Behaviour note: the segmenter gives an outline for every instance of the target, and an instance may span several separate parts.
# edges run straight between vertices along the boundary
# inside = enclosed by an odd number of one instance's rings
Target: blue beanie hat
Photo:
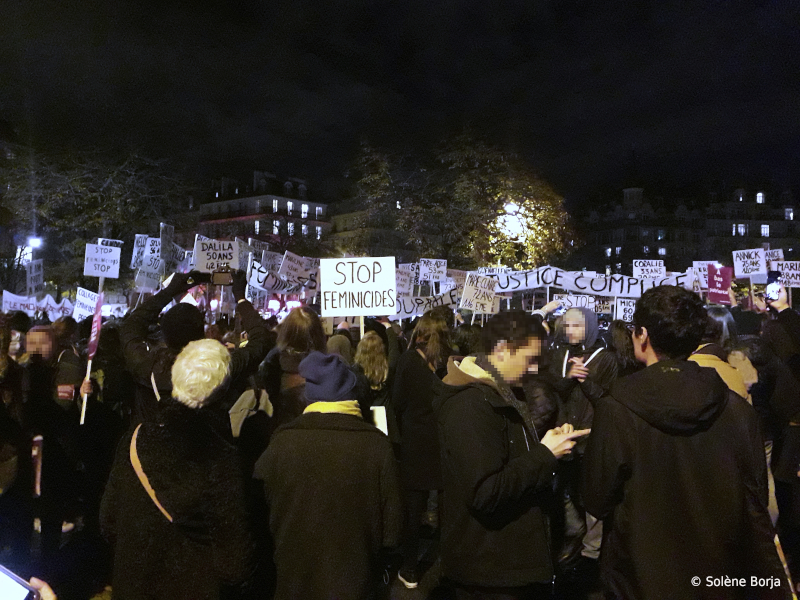
[[[330,402],[354,399],[354,393],[357,383],[357,378],[354,372],[350,370],[337,354],[326,355],[318,351],[312,351],[300,362],[298,372],[305,380],[305,395],[308,401],[313,402],[319,401]]]

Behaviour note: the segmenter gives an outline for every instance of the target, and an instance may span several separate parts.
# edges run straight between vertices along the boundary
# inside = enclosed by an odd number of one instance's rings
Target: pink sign
[[[708,301],[719,304],[726,305],[731,305],[729,294],[733,277],[733,267],[725,267],[717,268],[713,263],[708,264]]]
[[[90,338],[87,348],[88,359],[92,359],[97,350],[99,339],[102,322],[103,293],[101,292],[98,297],[93,318]]]

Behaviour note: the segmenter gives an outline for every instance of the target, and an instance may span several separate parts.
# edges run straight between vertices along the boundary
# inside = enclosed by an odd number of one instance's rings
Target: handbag
[[[160,511],[167,519],[172,524],[173,518],[158,500],[154,490],[150,484],[148,479],[142,468],[136,448],[136,443],[141,424],[139,424],[136,428],[133,434],[130,446],[130,460],[140,482],[153,502]]]

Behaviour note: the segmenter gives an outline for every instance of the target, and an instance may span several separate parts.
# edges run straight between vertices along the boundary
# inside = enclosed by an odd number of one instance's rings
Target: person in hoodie
[[[560,399],[556,425],[569,423],[578,428],[591,428],[593,413],[592,403],[606,393],[619,374],[619,367],[615,352],[606,348],[599,335],[600,331],[596,314],[588,308],[571,308],[564,315],[561,332],[557,337],[556,346],[551,352],[548,374]],[[553,522],[554,545],[558,559],[559,581],[559,593],[569,597],[578,597],[599,586],[597,565],[602,537],[602,524],[586,513],[580,494],[582,460],[585,444],[581,439],[570,460],[565,461],[556,485],[563,499],[563,511],[556,514]]]
[[[614,383],[609,394],[596,402],[592,433],[585,452],[583,498],[587,511],[604,522],[604,539],[600,561],[601,577],[609,599],[715,598],[789,598],[791,593],[773,540],[775,533],[768,514],[766,461],[756,412],[744,399],[729,390],[716,371],[685,360],[700,343],[706,324],[706,313],[701,300],[693,292],[674,286],[657,286],[645,292],[637,303],[632,337],[637,358],[646,368]],[[716,577],[736,580],[735,586],[714,585]],[[752,576],[762,579],[760,585],[750,588]]]
[[[512,600],[550,598],[554,570],[550,547],[546,507],[553,502],[552,487],[558,458],[569,454],[577,439],[589,431],[574,431],[570,424],[550,430],[539,440],[526,403],[516,398],[510,386],[517,386],[539,358],[546,332],[537,318],[521,311],[511,311],[495,315],[482,330],[482,346],[485,352],[458,362],[451,358],[442,385],[438,386],[433,405],[436,412],[440,439],[444,490],[441,517],[441,543],[442,573],[454,584],[456,600],[485,598]]]

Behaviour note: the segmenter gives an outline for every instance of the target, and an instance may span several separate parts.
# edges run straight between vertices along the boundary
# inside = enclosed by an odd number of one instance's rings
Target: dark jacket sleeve
[[[209,497],[214,499],[211,505],[213,510],[208,516],[211,541],[214,551],[214,568],[220,578],[229,583],[240,583],[252,574],[255,567],[255,543],[252,536],[245,485],[245,478],[239,461],[235,453],[231,452],[222,460],[215,464],[207,482]]]
[[[382,506],[383,528],[383,548],[394,548],[399,545],[404,523],[404,515],[399,477],[397,470],[397,463],[391,448],[387,445],[384,455],[380,486]]]
[[[256,370],[269,351],[269,335],[266,326],[256,310],[248,300],[237,304],[236,310],[241,319],[243,330],[247,332],[248,338],[247,343],[244,347],[233,350],[231,354],[231,379],[235,380],[243,375],[247,376]]]
[[[607,396],[599,400],[595,405],[594,419],[591,433],[588,439],[584,457],[583,501],[587,511],[597,518],[602,519],[609,515],[622,498],[624,484],[630,476],[633,455],[631,445],[631,430],[633,423],[627,409],[612,398]]]
[[[796,347],[800,349],[800,313],[791,308],[787,308],[777,313],[777,320],[786,332],[792,339]]]
[[[611,386],[618,377],[619,368],[617,360],[613,353],[604,350],[593,359],[589,365],[592,371],[587,379],[580,383],[581,389],[588,400],[594,404],[598,400],[608,392]]]
[[[155,355],[150,351],[147,341],[148,328],[156,323],[159,315],[163,308],[171,301],[172,297],[167,290],[162,290],[147,300],[140,306],[130,313],[120,326],[119,331],[126,367],[136,380],[149,386]]]
[[[520,500],[526,495],[551,485],[558,461],[547,447],[530,440],[530,451],[507,461],[507,450],[504,430],[506,426],[504,417],[498,414],[483,397],[483,391],[467,391],[460,397],[450,402],[440,421],[443,444],[443,460],[452,472],[454,481],[461,487],[470,509],[486,515],[492,515],[501,507]]]

